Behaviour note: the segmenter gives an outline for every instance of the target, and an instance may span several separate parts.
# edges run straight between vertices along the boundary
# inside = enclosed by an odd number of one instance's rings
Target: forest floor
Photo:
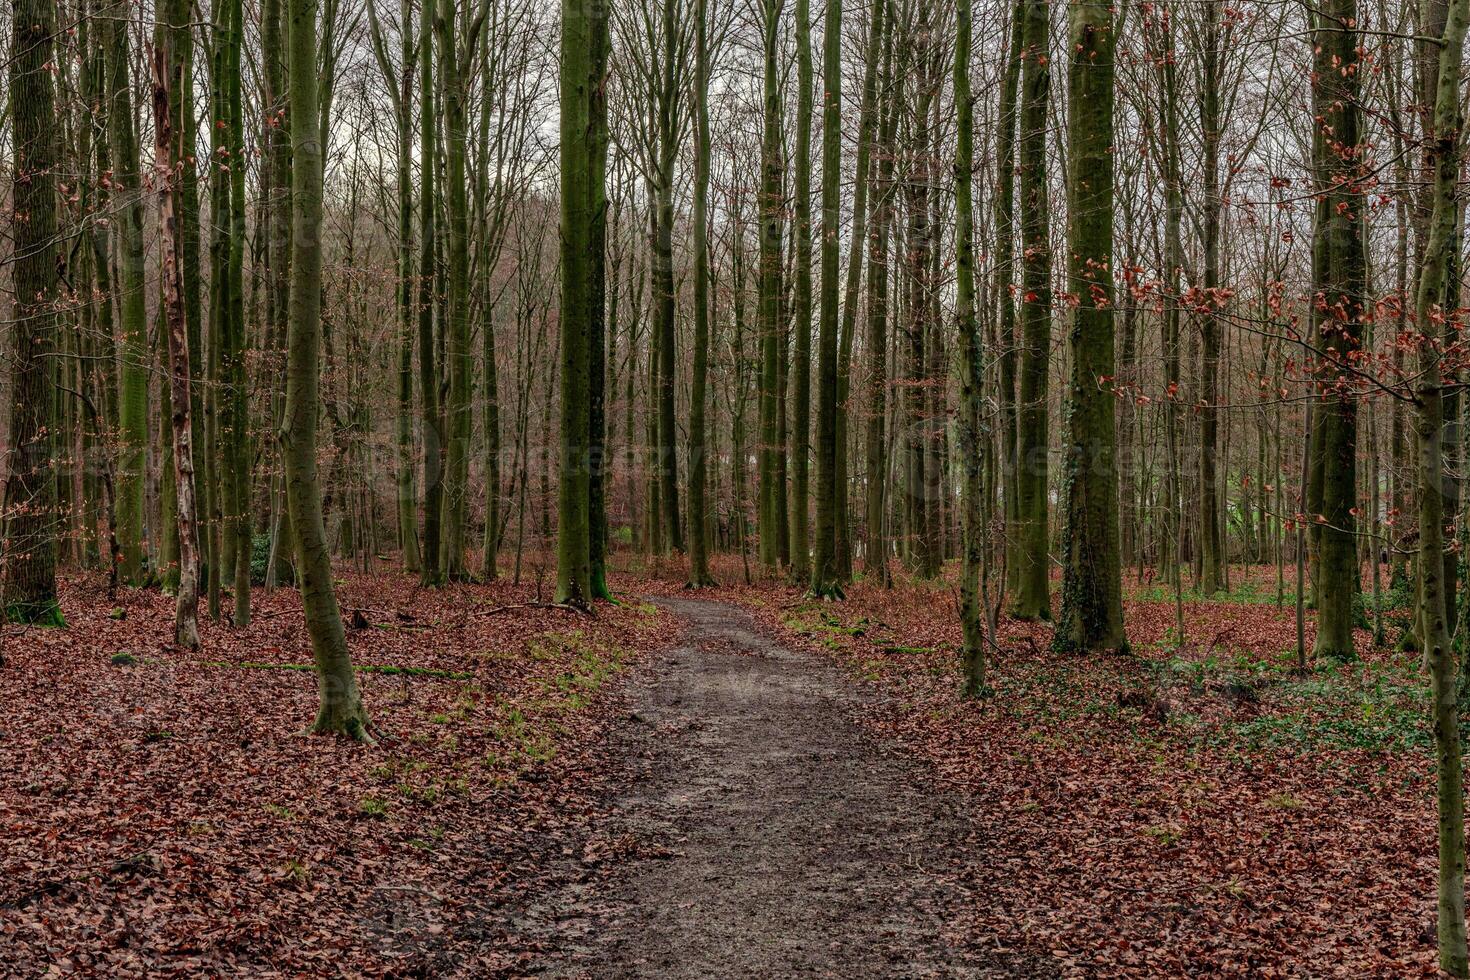
[[[383,737],[369,748],[301,736],[316,698],[296,595],[257,593],[255,622],[243,631],[209,624],[198,655],[171,646],[171,601],[153,592],[124,591],[114,603],[93,581],[69,581],[63,596],[68,629],[0,634],[0,975],[701,976],[737,974],[867,976],[1432,976],[1435,843],[1425,684],[1415,656],[1378,648],[1361,632],[1359,661],[1294,670],[1292,603],[1277,606],[1272,582],[1237,572],[1234,591],[1205,601],[1186,595],[1184,637],[1176,634],[1171,596],[1148,582],[1131,588],[1126,609],[1135,656],[1087,658],[1051,654],[1047,625],[1004,622],[992,659],[992,700],[959,701],[954,582],[855,585],[845,603],[812,602],[783,582],[745,584],[739,563],[716,568],[724,587],[690,599],[677,565],[624,568],[612,580],[623,601],[591,617],[527,606],[538,590],[499,583],[422,591],[401,575],[342,573],[340,585],[366,701]]]

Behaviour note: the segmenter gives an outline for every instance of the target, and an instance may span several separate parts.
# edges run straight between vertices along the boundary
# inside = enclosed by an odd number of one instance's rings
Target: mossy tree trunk
[[[586,609],[592,602],[590,486],[591,452],[591,411],[592,332],[601,327],[604,292],[598,280],[603,273],[604,224],[606,220],[605,152],[598,143],[606,138],[604,85],[609,42],[607,6],[562,0],[562,54],[560,75],[561,287],[560,362],[561,388],[556,601]]]
[[[1018,569],[1011,613],[1021,619],[1050,619],[1048,537],[1048,375],[1050,348],[1051,268],[1046,143],[1050,79],[1049,34],[1049,4],[1044,0],[1026,0],[1022,20],[1022,69],[1019,126],[1019,211],[1022,255],[1019,376],[1017,408],[1016,542],[1013,554]]]
[[[323,174],[319,120],[316,0],[287,0],[289,104],[293,175],[292,210],[293,225],[286,374],[286,423],[283,434],[288,506],[294,533],[306,626],[312,645],[318,681],[319,707],[311,732],[341,734],[363,742],[372,738],[350,658],[334,586],[323,516],[321,487],[317,463],[321,321]]]
[[[1319,370],[1316,443],[1313,448],[1321,474],[1321,522],[1317,525],[1318,553],[1313,582],[1318,614],[1314,656],[1354,658],[1353,599],[1360,586],[1356,525],[1357,503],[1357,393],[1344,383],[1342,365],[1354,363],[1362,341],[1367,275],[1363,222],[1368,210],[1363,191],[1369,178],[1363,144],[1363,117],[1359,98],[1357,0],[1332,0],[1318,15],[1316,84],[1322,89],[1316,103],[1323,108],[1318,146],[1319,190],[1325,197],[1321,271],[1326,275],[1315,284],[1317,308],[1322,310],[1317,331]]]
[[[52,71],[55,61],[56,3],[52,0],[15,0],[11,25],[13,30],[9,76],[12,117],[13,180],[10,228],[14,246],[13,279],[16,296],[10,437],[11,450],[4,499],[6,506],[3,576],[3,619],[13,622],[58,626],[64,624],[56,593],[55,494],[52,360],[56,344],[56,304],[60,274],[57,245],[58,209],[56,173],[57,154]]]
[[[106,88],[110,102],[108,117],[113,193],[119,219],[119,275],[122,346],[120,353],[118,458],[118,532],[123,554],[122,581],[135,585],[143,584],[146,577],[144,556],[146,463],[148,440],[148,385],[152,358],[148,343],[143,198],[138,176],[139,156],[132,99],[131,50],[128,7],[116,6],[104,16],[109,77]]]
[[[837,562],[838,476],[837,412],[838,406],[839,288],[840,271],[838,249],[841,218],[841,30],[842,0],[827,0],[823,40],[822,163],[821,209],[821,271],[817,445],[817,495],[815,547],[811,572],[811,594],[825,598],[842,598],[842,580]],[[793,540],[793,554],[807,545],[804,539]],[[797,510],[806,510],[806,499],[797,497]]]
[[[695,73],[693,83],[695,142],[695,159],[693,215],[694,280],[693,297],[694,307],[693,372],[691,391],[689,450],[689,524],[690,588],[700,588],[716,584],[709,570],[707,543],[708,539],[706,418],[707,382],[710,341],[710,270],[708,225],[711,145],[709,125],[708,94],[711,55],[707,0],[695,0]]]
[[[1439,854],[1437,925],[1440,967],[1454,977],[1470,976],[1470,958],[1467,954],[1464,885],[1465,872],[1464,795],[1457,690],[1457,665],[1447,624],[1447,582],[1441,557],[1445,546],[1444,398],[1438,341],[1451,260],[1450,249],[1458,219],[1456,189],[1460,166],[1461,116],[1459,106],[1459,82],[1470,1],[1450,0],[1443,30],[1433,111],[1426,133],[1425,158],[1433,178],[1432,203],[1416,298],[1419,358],[1417,433],[1420,558],[1418,620],[1431,679],[1433,732],[1436,756]]]
[[[1112,252],[1114,203],[1113,182],[1114,53],[1116,39],[1111,5],[1097,0],[1072,0],[1069,6],[1068,216],[1068,265],[1071,315],[1063,481],[1065,516],[1061,610],[1053,644],[1060,650],[1081,651],[1127,650],[1123,621],[1118,519],[1115,402],[1108,379],[1113,378],[1115,332]]]

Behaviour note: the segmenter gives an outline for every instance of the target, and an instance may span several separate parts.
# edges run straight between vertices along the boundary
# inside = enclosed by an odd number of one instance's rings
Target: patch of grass
[[[1169,824],[1160,824],[1143,828],[1143,833],[1164,846],[1171,846],[1179,841],[1182,836],[1182,830],[1176,826]]]
[[[139,663],[138,658],[129,651],[124,650],[113,654],[110,659],[110,663],[115,666],[131,666]]]
[[[1179,596],[1183,602],[1204,602],[1243,605],[1262,605],[1275,604],[1277,599],[1274,586],[1268,588],[1251,579],[1244,579],[1236,584],[1228,591],[1222,591],[1207,595],[1190,588],[1184,589]],[[1134,591],[1133,599],[1143,602],[1174,602],[1174,588],[1166,583],[1157,583]],[[1294,602],[1294,595],[1288,593],[1282,600],[1287,604]]]
[[[388,804],[384,801],[370,796],[359,799],[358,812],[362,815],[371,819],[385,819],[388,814]]]
[[[1304,804],[1300,799],[1288,792],[1280,792],[1268,796],[1265,801],[1267,806],[1286,811],[1293,811],[1302,809]]]
[[[295,813],[290,809],[282,805],[271,803],[264,804],[264,809],[273,816],[284,821],[294,821],[296,817]]]

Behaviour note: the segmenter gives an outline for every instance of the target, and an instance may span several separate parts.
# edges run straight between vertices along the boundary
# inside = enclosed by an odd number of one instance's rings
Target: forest
[[[1470,711],[1470,381],[1464,47],[1470,0],[1014,0],[8,0],[0,150],[0,973],[9,976],[1468,976],[1462,720]]]

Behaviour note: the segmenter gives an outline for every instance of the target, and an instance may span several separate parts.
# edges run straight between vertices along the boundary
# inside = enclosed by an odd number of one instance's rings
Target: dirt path
[[[624,842],[627,855],[609,877],[576,875],[514,916],[514,928],[537,936],[543,952],[526,965],[541,975],[599,977],[990,977],[1040,974],[1019,959],[977,947],[963,936],[967,910],[985,900],[985,870],[970,863],[979,854],[958,801],[926,788],[913,766],[863,735],[851,718],[859,696],[853,683],[814,656],[787,650],[756,631],[748,615],[726,604],[685,599],[660,600],[690,626],[685,643],[659,657],[631,683],[629,717],[615,746],[633,761],[613,800],[613,815],[598,839]]]

